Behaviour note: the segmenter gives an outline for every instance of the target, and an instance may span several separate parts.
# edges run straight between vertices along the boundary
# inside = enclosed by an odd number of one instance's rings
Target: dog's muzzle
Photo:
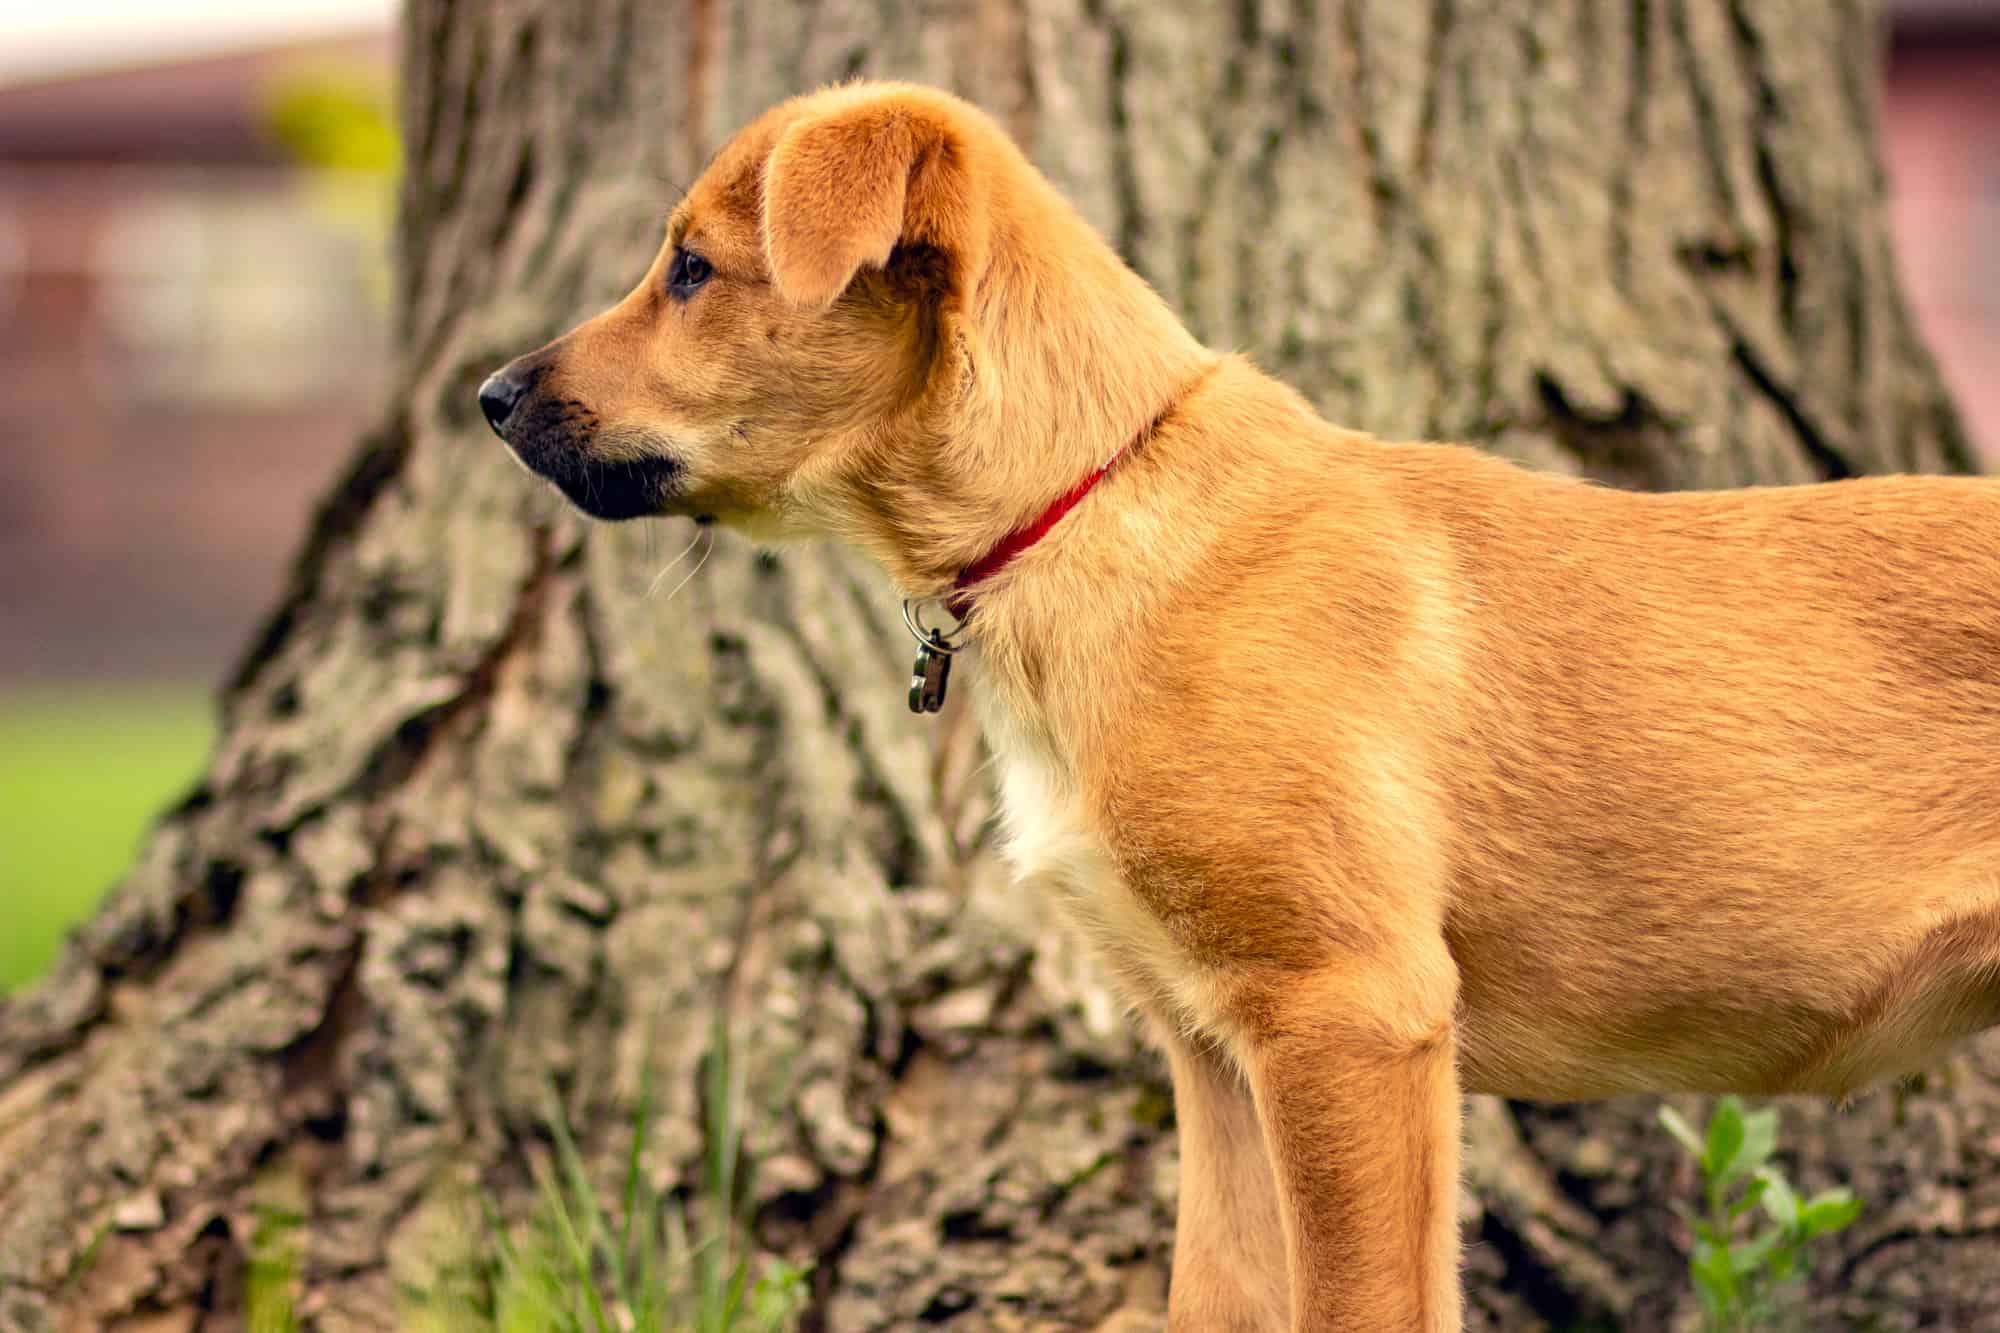
[[[513,363],[487,378],[479,390],[479,405],[486,421],[525,467],[557,486],[571,503],[591,517],[613,521],[663,514],[680,489],[682,468],[676,461],[665,457],[607,460],[592,458],[591,445],[599,424],[596,414],[578,402],[536,392],[543,369]]]

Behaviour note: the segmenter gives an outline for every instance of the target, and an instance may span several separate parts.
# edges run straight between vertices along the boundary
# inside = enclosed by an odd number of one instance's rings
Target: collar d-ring
[[[920,609],[926,602],[943,602],[933,598],[919,599],[905,599],[902,603],[902,616],[906,627],[920,646],[945,655],[954,654],[966,646],[965,625],[961,620],[947,629],[925,625]]]

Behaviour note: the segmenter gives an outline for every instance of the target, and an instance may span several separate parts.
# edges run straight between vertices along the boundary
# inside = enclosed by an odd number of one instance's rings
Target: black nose
[[[505,368],[486,379],[479,391],[479,402],[485,418],[496,432],[500,431],[528,387],[527,378],[511,372],[511,368]]]

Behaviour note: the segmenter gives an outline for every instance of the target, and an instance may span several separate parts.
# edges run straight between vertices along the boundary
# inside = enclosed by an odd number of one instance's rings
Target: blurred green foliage
[[[301,165],[324,170],[394,175],[400,166],[400,146],[389,84],[373,69],[326,65],[296,67],[275,78],[266,91],[265,122],[270,132]]]
[[[144,829],[195,779],[213,733],[206,690],[162,685],[98,688],[19,688],[0,693],[0,992],[16,989],[37,977],[54,958],[64,932],[89,914],[107,889],[127,870]]]
[[[385,305],[391,300],[389,249],[401,155],[392,88],[385,73],[373,66],[309,61],[285,66],[264,85],[261,109],[266,130],[303,169],[300,182],[305,205],[326,221],[349,233],[376,257],[365,285],[375,300]]]

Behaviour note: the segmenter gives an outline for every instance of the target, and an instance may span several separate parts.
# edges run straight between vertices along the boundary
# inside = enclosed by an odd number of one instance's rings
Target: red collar
[[[1075,506],[1126,456],[1149,440],[1184,401],[1214,374],[1219,362],[1207,367],[1196,380],[1171,399],[1166,406],[1112,457],[1051,504],[1039,516],[1008,534],[990,551],[960,571],[944,604],[956,620],[964,622],[972,607],[971,593],[976,586],[1002,571],[1008,564],[1043,538]]]
[[[962,569],[954,581],[952,594],[946,599],[947,610],[962,623],[972,609],[971,592],[979,584],[999,573],[1016,558],[1039,541],[1139,442],[1135,439],[1046,508],[1038,517],[1012,531],[982,557]]]

